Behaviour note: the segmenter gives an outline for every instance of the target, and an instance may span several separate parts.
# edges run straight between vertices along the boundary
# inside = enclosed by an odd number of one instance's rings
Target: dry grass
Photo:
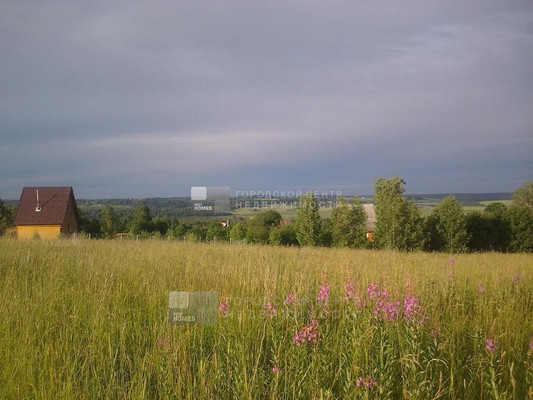
[[[449,266],[450,255],[440,254],[254,246],[208,245],[160,241],[19,241],[0,239],[0,398],[84,399],[137,398],[302,398],[389,398],[524,399],[533,396],[533,350],[529,349],[533,328],[533,256],[525,254],[496,254],[456,255],[454,267]],[[168,323],[168,292],[173,291],[217,291],[221,299],[229,299],[231,314],[214,326],[171,327]],[[368,298],[366,290],[373,281],[389,292],[390,300],[403,302],[405,296],[416,296],[428,321],[419,326],[402,320],[384,321],[372,315],[377,300]],[[293,344],[294,333],[304,328],[314,317],[319,324],[320,343]],[[344,302],[344,285],[353,281],[356,295],[367,302],[364,310]],[[329,314],[325,314],[316,300],[320,287],[330,284]],[[283,301],[289,293],[307,301],[294,313]],[[262,315],[264,300],[273,302],[278,314],[272,321]],[[377,384],[369,389],[357,386],[357,378],[373,377]],[[486,339],[495,339],[499,347],[495,352],[486,351]],[[274,366],[283,372],[273,373]]]

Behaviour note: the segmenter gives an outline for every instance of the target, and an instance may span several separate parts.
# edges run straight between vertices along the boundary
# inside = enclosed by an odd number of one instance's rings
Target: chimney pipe
[[[39,199],[39,193],[38,189],[36,189],[36,193],[37,203],[35,210],[35,212],[40,212],[41,210]]]

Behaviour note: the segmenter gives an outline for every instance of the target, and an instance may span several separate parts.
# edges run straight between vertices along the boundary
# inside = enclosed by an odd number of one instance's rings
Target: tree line
[[[414,203],[404,199],[405,181],[396,177],[391,179],[378,179],[374,185],[377,223],[375,233],[376,247],[406,250],[420,250],[452,252],[478,251],[529,252],[533,251],[533,182],[528,183],[514,192],[511,207],[497,201],[486,206],[483,212],[466,212],[454,196],[448,196],[442,200],[429,216],[424,217]]]
[[[312,246],[391,249],[410,251],[443,251],[452,253],[470,251],[533,252],[533,181],[514,191],[512,203],[508,208],[504,203],[494,202],[487,205],[483,212],[466,212],[454,196],[445,197],[428,216],[424,216],[414,202],[405,197],[405,181],[397,177],[389,179],[379,178],[374,185],[376,220],[373,243],[367,238],[366,213],[358,198],[354,197],[351,202],[341,196],[328,219],[321,218],[318,202],[311,191],[300,198],[298,211],[295,219],[283,219],[278,211],[270,209],[259,213],[252,218],[232,220],[230,226],[221,223],[219,219],[199,219],[188,223],[180,222],[177,218],[163,217],[152,218],[149,206],[143,205],[124,218],[120,218],[111,204],[104,207],[100,218],[87,218],[81,215],[80,228],[82,234],[92,237],[112,238],[121,232],[127,232],[129,237],[140,238],[152,237],[205,242],[227,241],[290,246]],[[0,234],[13,223],[14,209],[4,206],[0,199]]]

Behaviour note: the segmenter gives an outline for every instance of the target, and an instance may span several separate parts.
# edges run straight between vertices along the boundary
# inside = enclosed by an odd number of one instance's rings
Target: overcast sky
[[[492,0],[350,1],[249,1],[0,1],[0,199],[18,199],[23,186],[73,186],[77,198],[188,196],[191,186],[229,186],[232,192],[258,190],[333,190],[351,194],[370,194],[376,178],[398,176],[406,180],[408,193],[477,192],[512,191],[533,179],[533,1]]]

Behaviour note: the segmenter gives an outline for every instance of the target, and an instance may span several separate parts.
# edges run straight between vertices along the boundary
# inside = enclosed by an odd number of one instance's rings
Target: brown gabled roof
[[[73,212],[77,219],[79,219],[75,200],[72,187],[24,187],[20,199],[15,222],[15,226],[24,225],[61,225],[65,219],[69,199],[72,198]],[[36,212],[37,202],[37,192],[38,190],[40,211]]]

